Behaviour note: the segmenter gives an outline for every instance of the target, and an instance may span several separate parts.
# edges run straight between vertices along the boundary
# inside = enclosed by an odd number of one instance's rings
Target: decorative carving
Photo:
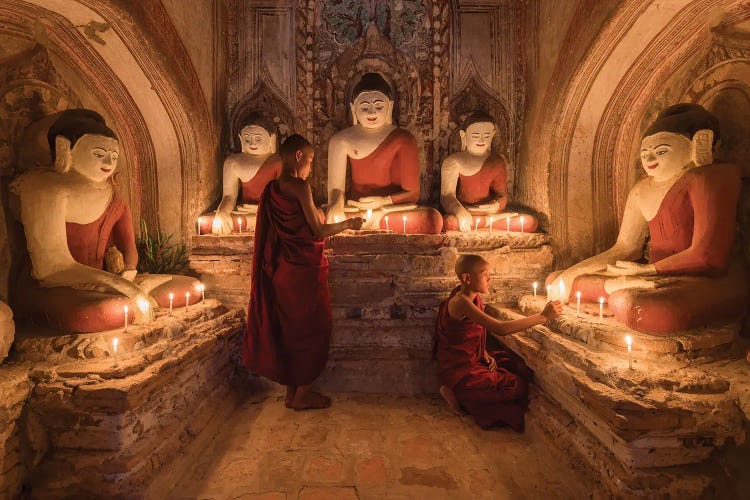
[[[396,45],[400,46],[412,40],[420,27],[425,16],[425,6],[420,2],[408,2],[389,0],[375,0],[369,3],[346,0],[332,0],[323,5],[322,12],[323,25],[327,32],[332,35],[337,43],[344,45],[353,43],[362,36],[370,22],[376,25],[381,33]]]

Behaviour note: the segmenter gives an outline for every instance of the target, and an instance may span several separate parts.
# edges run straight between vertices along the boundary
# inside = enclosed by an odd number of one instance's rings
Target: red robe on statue
[[[533,371],[527,367],[522,359],[510,351],[503,350],[493,351],[489,353],[497,362],[497,369],[493,372],[484,364],[483,355],[486,349],[486,331],[482,326],[468,319],[457,320],[450,316],[447,303],[461,290],[459,285],[440,306],[436,331],[436,344],[435,355],[440,383],[452,389],[460,405],[473,416],[478,426],[484,429],[503,424],[509,425],[518,432],[522,432],[524,428],[524,415],[528,405],[528,383],[533,377]],[[479,309],[483,311],[483,303],[478,295],[474,302]]]
[[[324,241],[315,238],[297,199],[286,197],[279,190],[277,181],[267,184],[259,204],[254,247],[251,296],[243,345],[243,362],[247,370],[285,385],[297,386],[310,384],[322,373],[327,361],[332,325],[328,285],[328,262],[324,255]]]

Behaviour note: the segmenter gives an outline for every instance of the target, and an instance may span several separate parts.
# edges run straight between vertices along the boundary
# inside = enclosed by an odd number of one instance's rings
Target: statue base
[[[90,496],[95,497],[135,497],[143,495],[155,472],[174,458],[225,407],[232,404],[229,382],[236,370],[236,358],[244,324],[243,311],[228,309],[213,299],[189,307],[176,309],[171,317],[166,310],[157,310],[156,319],[148,325],[133,325],[117,330],[86,334],[52,336],[45,330],[20,328],[10,364],[0,366],[0,378],[5,379],[5,372],[19,366],[26,366],[25,380],[32,386],[23,419],[16,421],[30,440],[30,463],[24,463],[34,497]],[[116,364],[112,340],[116,337],[118,341]]]
[[[745,440],[744,426],[750,415],[750,403],[746,395],[750,388],[747,377],[750,370],[743,358],[742,340],[738,338],[739,324],[683,333],[669,337],[654,337],[633,331],[606,317],[578,315],[575,306],[565,308],[563,315],[547,324],[503,339],[511,350],[521,355],[535,372],[535,393],[527,417],[530,424],[543,431],[557,447],[569,455],[571,450],[600,477],[609,493],[618,496],[644,496],[699,497],[724,480],[718,468],[695,466],[708,460],[730,443],[739,444]],[[501,319],[514,319],[542,310],[546,297],[527,297],[520,299],[521,311],[498,304],[488,305],[487,312]],[[632,337],[632,353],[628,356],[625,335]]]
[[[439,304],[458,283],[453,270],[458,254],[477,253],[489,261],[492,269],[492,281],[485,302],[517,300],[531,289],[533,281],[542,282],[552,266],[552,255],[547,236],[540,233],[476,232],[468,233],[452,232],[434,235],[413,235],[380,231],[348,231],[329,239],[326,245],[326,255],[330,263],[329,284],[334,325],[328,365],[318,384],[325,390],[404,394],[435,393],[438,387],[434,364],[431,359],[434,329]],[[194,236],[190,267],[200,274],[209,294],[245,309],[249,301],[252,252],[252,236]]]

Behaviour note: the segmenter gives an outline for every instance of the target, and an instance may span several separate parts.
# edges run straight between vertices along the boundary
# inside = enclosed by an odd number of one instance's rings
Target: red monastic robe
[[[500,350],[488,353],[497,361],[498,369],[493,372],[484,364],[483,355],[486,349],[486,331],[482,326],[468,319],[457,320],[451,317],[448,310],[448,303],[460,290],[460,285],[441,303],[438,315],[435,355],[440,383],[452,388],[460,405],[474,416],[476,424],[484,429],[503,424],[509,425],[518,432],[524,431],[524,414],[527,408],[528,383],[533,377],[533,373],[525,364],[522,359],[510,351]],[[483,303],[478,295],[473,303],[483,311]]]
[[[456,197],[462,204],[475,205],[484,203],[488,203],[496,199],[500,202],[499,211],[504,210],[507,204],[507,169],[505,161],[500,155],[493,153],[486,159],[478,172],[473,175],[467,176],[460,173],[456,193]]]
[[[266,159],[253,177],[248,182],[241,182],[241,202],[248,204],[257,204],[267,184],[271,181],[276,179],[280,176],[282,168],[281,158],[279,154],[273,154]]]
[[[285,385],[297,386],[310,384],[322,373],[327,361],[332,325],[328,285],[328,262],[324,255],[324,241],[315,238],[297,199],[287,197],[280,192],[277,181],[267,185],[260,201],[256,225],[252,273],[252,286],[243,346],[243,363],[249,371]]]

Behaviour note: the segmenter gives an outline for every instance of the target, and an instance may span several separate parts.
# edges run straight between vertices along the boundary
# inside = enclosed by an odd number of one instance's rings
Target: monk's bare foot
[[[292,386],[287,386],[287,390],[285,400],[285,407],[288,408],[292,408],[292,406],[297,389],[296,387]]]
[[[450,408],[452,412],[459,416],[464,415],[452,389],[448,388],[448,387],[444,385],[440,387],[439,392]]]
[[[317,392],[309,391],[302,394],[298,391],[290,407],[297,411],[316,409],[323,409],[331,406],[331,399]]]

